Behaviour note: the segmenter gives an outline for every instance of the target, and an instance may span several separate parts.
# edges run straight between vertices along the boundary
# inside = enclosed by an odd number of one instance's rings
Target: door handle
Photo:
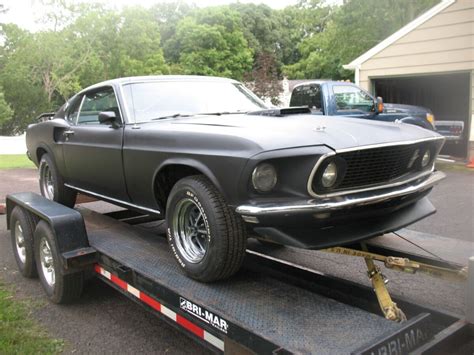
[[[67,130],[63,132],[66,137],[69,137],[70,135],[74,135],[75,132],[72,130]]]

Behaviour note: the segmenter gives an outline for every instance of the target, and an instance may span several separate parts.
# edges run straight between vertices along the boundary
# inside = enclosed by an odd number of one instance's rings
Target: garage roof
[[[432,8],[421,15],[381,42],[348,64],[342,66],[346,69],[355,69],[363,63],[407,34],[436,15],[443,10],[449,6],[456,2],[456,0],[443,0]]]

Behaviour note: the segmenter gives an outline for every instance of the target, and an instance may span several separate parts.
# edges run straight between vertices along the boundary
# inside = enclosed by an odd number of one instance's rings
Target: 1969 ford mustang
[[[311,115],[306,108],[271,109],[240,83],[229,79],[187,76],[127,77],[100,83],[80,92],[59,109],[51,120],[29,126],[26,137],[29,157],[39,168],[41,192],[45,197],[73,207],[78,191],[128,208],[166,218],[170,248],[180,266],[190,277],[207,282],[229,277],[239,269],[243,260],[248,236],[295,247],[315,249],[356,242],[404,227],[436,212],[425,195],[445,176],[434,169],[434,161],[444,142],[443,138],[434,132],[403,123],[370,122],[351,118],[335,119]]]

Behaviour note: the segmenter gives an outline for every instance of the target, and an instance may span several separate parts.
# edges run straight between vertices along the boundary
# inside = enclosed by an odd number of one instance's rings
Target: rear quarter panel
[[[48,121],[39,123],[28,126],[26,133],[26,141],[27,149],[35,165],[38,166],[40,161],[40,152],[43,151],[47,152],[55,162],[58,169],[61,175],[65,176],[66,174],[61,141],[62,137],[61,132],[68,128],[69,126],[66,121],[59,119],[55,119]]]

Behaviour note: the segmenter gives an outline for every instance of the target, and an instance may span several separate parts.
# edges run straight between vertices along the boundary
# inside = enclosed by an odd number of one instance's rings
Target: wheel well
[[[187,165],[175,164],[171,164],[173,165],[168,165],[161,169],[155,178],[154,185],[155,197],[158,204],[163,211],[166,209],[166,205],[168,197],[172,189],[176,182],[185,177],[195,175],[203,175],[203,173],[197,169],[193,167]]]
[[[40,161],[42,156],[46,153],[48,152],[43,148],[38,148],[36,152],[37,159],[38,163],[38,165]]]

